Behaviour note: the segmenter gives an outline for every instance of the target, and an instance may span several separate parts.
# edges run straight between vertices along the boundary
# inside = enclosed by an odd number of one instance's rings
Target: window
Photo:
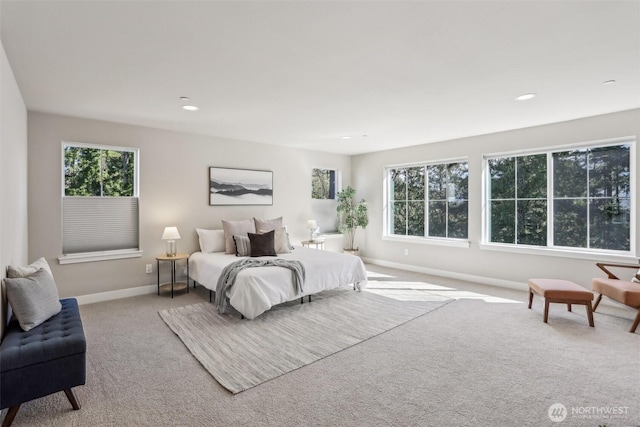
[[[546,216],[547,208],[547,190],[546,155],[533,155],[531,156],[509,157],[489,160],[490,182],[491,193],[489,201],[491,213],[491,242],[537,245],[545,246],[547,242]]]
[[[336,199],[336,179],[337,171],[328,169],[320,169],[314,168],[312,171],[312,199]]]
[[[488,184],[488,242],[548,247],[573,248],[598,251],[607,250],[631,252],[631,244],[631,142],[621,144],[578,148],[527,155],[487,158]]]
[[[311,191],[312,200],[311,201],[311,211],[312,219],[316,220],[321,233],[337,233],[338,228],[337,205],[336,195],[340,188],[340,174],[338,170],[326,168],[313,168],[311,176],[312,180]]]
[[[456,239],[466,239],[468,235],[468,162],[463,162],[388,168],[387,172],[389,203],[387,229],[389,235],[429,237]]]
[[[63,254],[67,256],[76,254],[115,251],[135,251],[139,250],[138,213],[138,149],[103,146],[64,142],[63,147]]]

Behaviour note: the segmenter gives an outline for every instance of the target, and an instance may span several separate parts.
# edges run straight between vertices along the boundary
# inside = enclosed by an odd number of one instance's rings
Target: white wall
[[[352,178],[359,197],[363,197],[369,202],[370,222],[365,232],[358,231],[362,256],[389,264],[404,265],[417,270],[438,272],[453,277],[468,275],[487,278],[486,283],[509,285],[525,284],[529,277],[555,277],[575,281],[590,289],[591,278],[600,275],[592,259],[576,259],[486,250],[479,247],[481,239],[482,179],[483,154],[505,152],[516,150],[547,147],[636,135],[640,135],[640,109],[512,131],[423,145],[356,156],[352,160]],[[383,167],[387,165],[455,158],[468,157],[469,165],[469,232],[470,248],[460,248],[415,244],[382,240],[383,222]],[[640,189],[639,181],[640,173],[636,173],[636,188]],[[638,202],[640,198],[636,197],[636,211],[639,215]],[[640,243],[636,226],[636,246]],[[409,249],[409,256],[404,255],[404,249]]]
[[[345,184],[350,184],[350,157],[239,141],[49,114],[28,112],[29,144],[29,258],[44,256],[51,265],[61,297],[93,294],[156,284],[155,257],[166,250],[161,237],[164,226],[177,226],[183,238],[178,241],[178,251],[191,253],[199,249],[195,228],[221,229],[221,219],[271,218],[283,216],[295,245],[307,237],[306,221],[311,218],[311,170],[319,164],[341,170]],[[133,147],[140,148],[140,244],[144,254],[142,258],[59,265],[57,259],[61,254],[61,144],[63,140],[77,142]],[[274,181],[274,206],[208,206],[208,168],[211,166],[266,170],[272,170]],[[154,264],[154,274],[145,274],[145,264]],[[160,281],[169,281],[168,276],[163,276]]]
[[[0,262],[2,266],[1,277],[6,277],[6,266],[11,265],[27,265],[27,238],[28,234],[27,219],[27,111],[19,89],[5,53],[4,47],[0,44],[1,49],[0,56]],[[3,331],[7,313],[6,302],[3,288],[0,309],[0,337]]]

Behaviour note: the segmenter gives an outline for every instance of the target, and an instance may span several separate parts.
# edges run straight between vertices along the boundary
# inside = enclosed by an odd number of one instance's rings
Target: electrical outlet
[[[146,273],[152,273],[153,271],[152,264],[146,264]]]
[[[407,256],[409,255],[409,251],[408,249],[404,249],[404,255]]]

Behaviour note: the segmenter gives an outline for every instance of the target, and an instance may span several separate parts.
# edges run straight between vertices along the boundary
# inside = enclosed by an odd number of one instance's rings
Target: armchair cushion
[[[640,307],[640,284],[629,281],[606,278],[594,278],[592,281],[592,287],[594,291],[607,296],[621,303],[631,307]]]

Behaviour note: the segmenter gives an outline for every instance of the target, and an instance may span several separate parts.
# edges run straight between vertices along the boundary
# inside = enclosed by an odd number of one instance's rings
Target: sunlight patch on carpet
[[[451,299],[466,299],[481,300],[488,303],[515,303],[520,304],[523,302],[469,291],[461,290],[450,287],[422,282],[410,281],[390,281],[370,280],[367,287],[363,291],[403,301],[443,301]]]

